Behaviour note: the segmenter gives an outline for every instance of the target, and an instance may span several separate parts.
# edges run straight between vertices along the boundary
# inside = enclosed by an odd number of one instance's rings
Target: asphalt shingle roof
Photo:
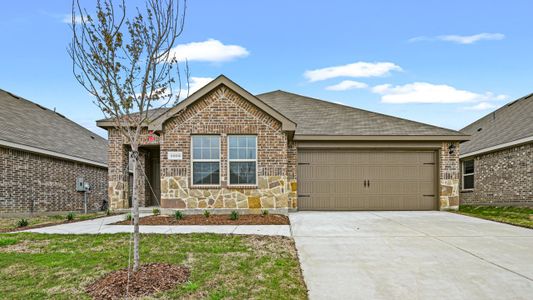
[[[0,139],[9,142],[33,147],[100,163],[107,164],[107,140],[61,115],[55,112],[30,101],[0,89]]]
[[[533,136],[533,93],[507,104],[493,112],[485,116],[460,130],[471,135],[471,140],[461,144],[461,153],[466,154],[490,147],[515,141]]]
[[[432,135],[439,136],[449,136],[464,135],[464,133],[452,130],[421,123],[347,106],[279,90],[257,95],[257,97],[291,120],[297,123],[296,135],[353,135],[357,136],[380,135],[401,136],[399,135],[414,136]]]

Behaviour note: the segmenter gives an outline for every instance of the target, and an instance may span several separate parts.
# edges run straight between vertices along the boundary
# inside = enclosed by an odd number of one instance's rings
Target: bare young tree
[[[80,0],[72,0],[72,22],[71,26],[73,37],[68,52],[72,59],[75,78],[94,98],[94,102],[107,118],[113,119],[115,128],[131,148],[133,175],[133,193],[132,197],[134,234],[134,257],[133,272],[137,271],[139,266],[139,187],[144,181],[142,167],[138,161],[140,141],[142,130],[150,121],[150,110],[179,100],[182,87],[182,80],[177,59],[172,56],[172,48],[184,30],[186,0],[147,0],[143,10],[137,7],[132,11],[127,11],[125,0],[117,4],[110,0],[98,0],[94,11],[89,11],[81,6]],[[188,92],[188,69],[185,61],[184,85]]]

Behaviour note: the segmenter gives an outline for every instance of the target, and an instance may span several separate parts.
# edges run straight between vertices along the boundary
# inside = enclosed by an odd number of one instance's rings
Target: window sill
[[[225,188],[232,189],[258,189],[258,186],[256,185],[227,185],[227,187]]]
[[[474,192],[474,189],[464,189],[460,190],[460,193],[470,193]]]
[[[221,185],[192,185],[191,184],[190,189],[220,189],[221,187]]]

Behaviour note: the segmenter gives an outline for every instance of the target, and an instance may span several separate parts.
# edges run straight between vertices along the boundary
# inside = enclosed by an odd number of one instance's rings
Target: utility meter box
[[[84,178],[80,177],[76,179],[76,191],[79,192],[83,192],[85,191],[85,187]]]

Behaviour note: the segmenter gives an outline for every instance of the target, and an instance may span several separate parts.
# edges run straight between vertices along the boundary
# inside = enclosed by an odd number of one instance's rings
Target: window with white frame
[[[220,185],[220,137],[212,135],[196,135],[192,137],[192,185]]]
[[[256,185],[257,179],[257,137],[252,135],[232,135],[228,137],[228,153],[229,185]]]
[[[468,161],[463,161],[462,166],[463,164],[462,181],[462,185],[463,189],[467,190],[475,188],[474,187],[474,172],[475,174],[474,165],[474,160],[466,160]]]

